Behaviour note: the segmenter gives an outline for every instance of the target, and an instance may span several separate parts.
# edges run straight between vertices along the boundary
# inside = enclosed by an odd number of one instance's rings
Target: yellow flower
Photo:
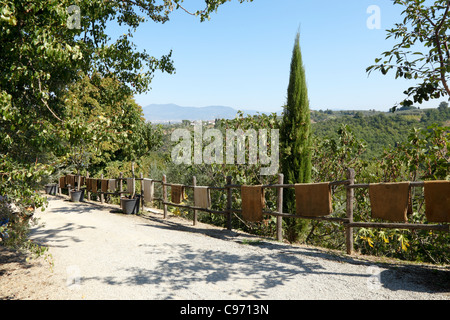
[[[407,248],[409,245],[406,240],[405,242],[403,238],[401,241],[401,246],[403,251],[407,251]]]
[[[369,245],[369,246],[373,248],[373,241],[370,237],[366,237],[360,236],[360,239],[365,240],[366,240]]]

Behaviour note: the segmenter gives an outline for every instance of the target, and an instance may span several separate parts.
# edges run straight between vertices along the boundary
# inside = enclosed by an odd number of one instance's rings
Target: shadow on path
[[[342,254],[330,253],[319,249],[300,246],[295,246],[264,240],[259,237],[222,229],[188,225],[189,221],[184,224],[175,219],[164,220],[144,214],[139,226],[199,234],[210,237],[239,244],[246,248],[254,246],[256,250],[244,250],[235,254],[226,250],[199,248],[187,243],[142,244],[137,246],[142,249],[142,260],[152,262],[144,267],[139,262],[117,270],[117,275],[98,275],[84,278],[82,282],[101,282],[113,286],[158,286],[158,299],[176,299],[178,292],[188,292],[193,295],[200,290],[202,298],[208,295],[203,290],[210,290],[212,294],[218,292],[225,293],[232,297],[263,299],[271,298],[269,289],[281,287],[293,281],[301,284],[301,276],[311,276],[328,277],[330,281],[338,281],[350,282],[350,279],[369,279],[373,274],[363,271],[374,266],[380,269],[379,278],[381,287],[394,291],[403,290],[432,293],[437,292],[450,292],[449,269],[441,270],[423,265],[400,265],[367,261]],[[68,241],[79,242],[84,240],[72,235],[78,229],[94,227],[68,223],[59,229],[39,229],[35,231],[35,237],[44,241],[58,242],[60,247],[69,247]],[[356,269],[334,267],[332,272],[321,259],[345,264],[358,265],[368,268],[357,269],[363,272],[347,271]],[[99,207],[91,208],[86,204],[75,209],[70,205],[54,212],[71,213],[78,211],[88,212]],[[242,241],[251,239],[256,241]]]

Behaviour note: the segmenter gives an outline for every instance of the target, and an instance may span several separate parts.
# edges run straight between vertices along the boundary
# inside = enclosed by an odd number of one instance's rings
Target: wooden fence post
[[[123,187],[123,174],[124,173],[120,172],[119,189],[119,194],[120,192],[119,197],[123,196],[122,195]]]
[[[123,182],[123,174],[124,173],[120,172],[119,177],[119,201],[121,209],[123,210],[122,205],[122,201],[121,197],[122,199]]]
[[[104,190],[100,189],[101,190],[100,197],[101,203],[104,204],[104,200],[105,198],[103,192],[103,191]],[[101,179],[101,188],[102,188],[104,176],[102,173],[101,177],[102,181]]]
[[[140,179],[141,196],[140,198],[141,204],[141,209],[144,213],[144,187],[143,174],[141,171],[140,176],[141,181]]]
[[[195,226],[197,224],[198,214],[198,210],[194,209],[193,225]],[[193,175],[193,182],[194,190],[194,194],[195,195],[196,179],[195,175],[194,177]],[[195,205],[195,201],[194,202],[194,207]],[[194,200],[195,200],[195,196],[194,196]]]
[[[347,178],[349,182],[346,189],[346,213],[349,223],[353,223],[353,211],[354,193],[354,189],[350,186],[354,184],[355,178],[355,173],[354,169],[348,168],[347,171]],[[351,255],[353,252],[353,228],[347,225],[345,226],[346,236],[346,244],[347,254]]]
[[[283,187],[278,187],[277,190],[277,209],[278,213],[282,213],[283,211]],[[282,241],[283,238],[282,233],[282,216],[277,216],[276,221],[276,236],[278,241]],[[284,175],[279,173],[278,178],[278,184],[283,184],[284,182]]]
[[[167,219],[167,203],[166,205],[167,199],[167,188],[166,184],[167,180],[166,175],[163,175],[162,180],[163,199],[164,205],[163,203],[164,213],[164,219]]]
[[[135,186],[136,188],[135,181],[135,177],[134,166],[134,162],[131,163],[132,177],[132,194],[130,198],[133,199],[134,199],[135,195],[135,190],[136,192]]]
[[[231,176],[227,176],[226,180],[227,186],[226,185],[227,191],[227,208],[226,206],[227,212],[227,228],[228,230],[232,230],[232,223],[231,225],[232,219],[232,211],[231,213],[232,205],[232,191],[231,186],[232,178]]]
[[[90,201],[90,191],[87,191],[90,189],[86,188],[87,192],[86,196],[88,201]],[[89,172],[87,172],[86,175],[86,185],[87,183],[87,179],[89,179]]]

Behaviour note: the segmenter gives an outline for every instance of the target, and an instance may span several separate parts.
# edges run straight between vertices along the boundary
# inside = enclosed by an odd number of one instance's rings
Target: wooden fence
[[[277,184],[262,185],[262,189],[269,188],[276,188],[276,211],[263,211],[262,214],[276,216],[276,240],[282,241],[282,218],[293,218],[317,220],[342,223],[345,230],[347,254],[353,254],[353,227],[378,228],[413,229],[431,230],[445,232],[449,232],[449,225],[445,223],[432,224],[373,222],[355,222],[353,218],[355,197],[354,196],[354,189],[359,188],[369,188],[369,184],[355,184],[355,173],[353,169],[348,169],[346,180],[330,182],[330,186],[334,186],[335,188],[342,187],[346,189],[346,217],[336,217],[331,214],[327,216],[305,216],[283,212],[283,189],[288,188],[295,188],[295,184],[284,184],[283,175],[279,174]],[[226,192],[227,198],[225,210],[217,210],[179,203],[170,202],[168,199],[168,188],[180,184],[168,183],[165,174],[161,180],[153,180],[153,183],[160,184],[162,197],[153,199],[161,202],[163,209],[163,218],[168,219],[168,206],[184,208],[193,210],[193,225],[197,224],[199,210],[200,211],[216,214],[221,214],[226,216],[226,226],[229,231],[232,227],[232,220],[233,214],[241,214],[242,210],[232,208],[233,201],[232,190],[241,188],[241,185],[233,184],[231,176],[226,178],[226,184],[222,187],[206,187],[210,190],[215,190]],[[128,192],[123,190],[123,181],[129,179],[123,177],[122,172],[119,178],[114,179],[119,181],[118,191],[114,192],[109,192],[97,191],[101,202],[105,202],[104,196],[109,194],[120,196]],[[137,195],[141,197],[142,209],[145,205],[142,193],[144,179],[141,173],[140,178],[133,178],[133,183],[139,182],[141,193]],[[420,188],[424,186],[424,182],[410,182],[410,188]],[[182,185],[183,188],[196,188],[196,177],[193,177],[193,185]],[[70,191],[71,185],[64,185]],[[87,197],[89,201],[91,196],[87,191]],[[80,178],[77,183],[80,184]]]

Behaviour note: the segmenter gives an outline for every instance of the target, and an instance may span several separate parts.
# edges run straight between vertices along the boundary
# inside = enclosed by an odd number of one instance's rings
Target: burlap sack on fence
[[[437,181],[424,181],[425,210],[426,217],[429,222],[450,222],[450,181],[439,180]]]
[[[101,179],[101,191],[105,193],[108,192],[108,187],[109,179]]]
[[[127,178],[126,180],[127,186],[127,194],[128,192],[131,196],[131,194],[135,194],[135,179],[131,178]]]
[[[296,214],[303,216],[326,216],[332,213],[331,189],[329,182],[323,182],[319,183],[311,183],[295,184],[296,206]]]
[[[97,193],[97,179],[91,179],[91,189],[93,193]]]
[[[59,180],[59,188],[65,188],[66,182],[66,177],[64,176],[65,177],[60,177]]]
[[[248,186],[244,185],[245,186],[241,186],[242,210],[242,215],[244,220],[251,222],[257,222],[262,221],[263,216],[262,211],[263,210],[265,201],[264,196],[264,191],[261,185],[252,186]]]
[[[112,191],[110,192],[115,192],[117,188],[117,180],[115,179],[108,179],[108,190]]]
[[[399,182],[397,183],[375,183],[369,185],[369,194],[372,214],[372,218],[376,218],[398,222],[406,222],[408,209],[410,205],[410,186],[409,182]]]
[[[152,179],[143,178],[144,199],[145,202],[149,202],[153,201],[154,191],[154,183]]]
[[[198,186],[194,187],[194,202],[195,206],[203,208],[209,208],[211,202],[209,196],[208,187],[204,186]]]
[[[75,186],[76,180],[76,176],[74,175],[69,175],[70,184],[73,189]]]
[[[176,203],[177,204],[181,203],[184,199],[184,188],[182,185],[178,184],[173,184],[171,187],[171,199],[172,203]]]
[[[66,184],[70,185],[73,188],[75,185],[75,176],[71,174],[67,174],[69,175],[66,175]]]

